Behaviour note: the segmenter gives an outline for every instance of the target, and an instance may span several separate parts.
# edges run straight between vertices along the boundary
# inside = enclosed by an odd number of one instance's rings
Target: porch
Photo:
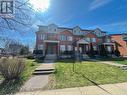
[[[59,41],[57,41],[45,40],[43,44],[44,44],[44,47],[43,52],[44,50],[43,55],[44,55],[46,60],[51,60],[55,59],[53,60],[57,59],[57,57],[59,54]]]
[[[83,39],[82,39],[78,41],[77,44],[77,50],[75,48],[75,51],[78,51],[80,52],[78,53],[85,54],[89,51],[90,48],[89,45],[90,43]]]

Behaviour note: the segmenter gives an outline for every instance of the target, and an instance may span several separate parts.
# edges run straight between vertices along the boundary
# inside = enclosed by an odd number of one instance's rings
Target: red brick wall
[[[72,36],[74,41],[74,36],[73,35],[70,31],[66,30],[64,31],[59,33],[58,36],[59,37],[61,35]],[[67,50],[67,45],[72,45],[73,41],[60,41],[59,45],[65,45],[65,46]]]
[[[86,37],[91,38],[96,38],[96,42],[93,43],[93,45],[97,45],[99,41],[98,37],[94,34],[93,33],[89,33],[84,37],[88,38]]]
[[[121,45],[121,47],[119,46],[119,50],[122,56],[127,56],[127,45],[125,41],[123,41],[123,39],[122,35],[112,35],[111,38],[111,40],[115,41],[119,44]]]

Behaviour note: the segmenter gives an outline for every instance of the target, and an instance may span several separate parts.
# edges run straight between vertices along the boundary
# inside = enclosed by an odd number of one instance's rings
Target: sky
[[[50,6],[48,10],[46,12],[42,13],[38,13],[37,19],[38,17],[37,23],[47,25],[51,23],[54,23],[58,25],[58,26],[69,27],[80,26],[81,28],[90,29],[94,29],[98,27],[105,31],[106,31],[110,34],[119,33],[123,33],[127,32],[127,0],[50,0]]]
[[[127,33],[127,0],[50,0],[50,4],[48,9],[44,12],[38,11],[35,12],[36,14],[33,18],[35,21],[31,28],[26,34],[27,35],[23,36],[17,33],[15,33],[12,31],[8,34],[14,36],[15,34],[15,38],[17,38],[23,42],[23,43],[28,44],[32,47],[34,47],[35,43],[35,32],[38,30],[37,25],[47,25],[53,23],[54,23],[59,26],[64,27],[70,27],[72,28],[76,26],[80,26],[83,29],[94,29],[99,28],[104,31],[105,31],[109,34],[123,33]]]

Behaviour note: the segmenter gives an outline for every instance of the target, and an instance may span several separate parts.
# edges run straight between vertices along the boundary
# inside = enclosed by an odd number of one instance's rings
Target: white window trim
[[[91,38],[92,42],[96,42],[96,38],[92,38],[92,40]]]
[[[60,51],[65,51],[66,50],[65,45],[60,45]]]
[[[72,36],[68,36],[67,39],[69,41],[73,41],[73,37]]]
[[[72,51],[72,46],[71,45],[67,45],[67,49],[68,51]]]
[[[38,45],[38,49],[40,50],[43,50],[43,45]]]

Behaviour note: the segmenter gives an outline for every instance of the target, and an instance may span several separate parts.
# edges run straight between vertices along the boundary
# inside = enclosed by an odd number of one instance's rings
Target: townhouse
[[[112,40],[116,43],[118,44],[118,48],[120,52],[121,56],[127,56],[127,34],[112,34],[111,36],[110,34],[111,40]]]
[[[38,26],[39,28],[37,32],[36,33],[36,49],[41,50],[43,50],[43,56],[52,55],[56,56],[55,55],[59,56],[62,52],[69,51],[78,51],[83,54],[85,54],[89,52],[90,48],[90,44],[92,43],[94,50],[98,52],[99,50],[99,45],[104,45],[107,51],[112,52],[114,50],[115,44],[111,39],[111,37],[109,36],[107,36],[106,32],[98,28],[94,30],[90,30],[82,29],[78,26],[74,27],[75,28],[70,28],[58,27],[58,26],[54,24],[51,24],[47,26],[42,26],[40,25]]]

